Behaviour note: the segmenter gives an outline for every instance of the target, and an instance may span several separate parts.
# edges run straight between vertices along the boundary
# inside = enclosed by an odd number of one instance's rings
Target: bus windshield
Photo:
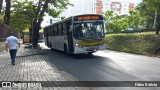
[[[73,27],[74,27],[73,32],[74,38],[77,39],[100,39],[104,37],[104,27],[102,22],[84,22],[82,23],[75,23]]]

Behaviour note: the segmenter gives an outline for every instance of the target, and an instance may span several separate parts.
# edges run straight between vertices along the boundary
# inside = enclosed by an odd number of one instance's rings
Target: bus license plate
[[[86,49],[89,51],[96,51],[96,48],[88,48],[90,49]]]

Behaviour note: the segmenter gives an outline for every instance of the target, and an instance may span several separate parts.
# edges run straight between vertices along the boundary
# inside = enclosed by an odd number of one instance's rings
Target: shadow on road
[[[118,68],[120,67],[114,62],[114,61],[109,58],[96,55],[94,55],[94,54],[90,56],[84,55],[72,55],[68,56],[63,53],[63,52],[55,50],[51,51],[47,54],[43,55],[48,58],[48,64],[53,64],[57,66],[60,71],[68,71],[66,72],[70,73],[76,77],[77,77],[81,80],[92,80],[90,81],[95,80],[105,80],[102,78],[106,78],[105,74],[108,74],[105,71],[106,67],[108,69],[113,69],[111,70],[115,69],[112,64]]]
[[[77,60],[81,59],[80,60],[87,59],[100,58],[98,59],[102,58],[100,59],[106,59],[106,57],[99,56],[92,54],[91,55],[85,54],[71,54],[67,55],[62,51],[56,50],[54,49],[50,51],[53,51],[49,53],[55,53],[63,55],[66,57],[69,57]],[[109,59],[109,58],[108,57],[108,59]]]
[[[41,49],[46,52],[47,52],[47,54],[43,54],[44,58],[47,58],[47,61],[46,61],[50,66],[55,65],[60,71],[64,71],[69,73],[78,78],[79,80],[84,81],[135,81],[154,80],[158,80],[157,77],[159,77],[159,76],[155,77],[155,76],[159,74],[154,72],[156,71],[154,70],[150,70],[148,73],[148,69],[145,68],[143,68],[150,64],[145,64],[143,65],[141,64],[141,60],[140,60],[135,63],[135,60],[128,58],[126,58],[127,56],[123,57],[122,55],[117,54],[113,52],[98,52],[92,55],[93,56],[83,55],[71,55],[69,56],[64,54],[63,52],[56,50],[51,51],[50,49]],[[152,73],[154,74],[152,75],[149,74]],[[153,76],[156,78],[153,79]],[[114,54],[116,55],[113,55]],[[109,56],[110,55],[112,56]]]

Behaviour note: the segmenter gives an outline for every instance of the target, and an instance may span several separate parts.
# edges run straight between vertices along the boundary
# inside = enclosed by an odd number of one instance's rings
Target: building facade
[[[94,5],[92,11],[93,9],[93,13],[99,14],[103,14],[101,13],[104,12],[108,10],[110,10],[114,12],[112,13],[119,15],[128,14],[129,10],[134,10],[135,6],[134,3],[132,3],[127,0],[93,0],[94,4],[92,5]]]
[[[67,17],[76,15],[85,14],[102,14],[102,13],[107,11],[108,10],[114,11],[112,12],[115,14],[122,15],[126,14],[124,15],[128,14],[129,10],[133,10],[135,8],[135,4],[130,2],[128,1],[130,0],[70,0],[72,1],[71,3],[75,5],[73,6],[68,6],[68,9],[63,12],[60,16],[64,16]],[[143,0],[139,0],[141,1]]]
[[[93,12],[97,14],[102,14],[102,10],[103,6],[102,0],[95,0],[93,3]]]

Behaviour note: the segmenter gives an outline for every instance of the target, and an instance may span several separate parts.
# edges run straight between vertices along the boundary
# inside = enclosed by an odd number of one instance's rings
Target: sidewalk
[[[4,87],[0,88],[0,90],[38,90],[91,90],[85,87],[51,87],[47,86],[48,83],[49,85],[49,81],[52,81],[51,85],[52,86],[53,86],[52,84],[58,84],[53,82],[55,81],[78,81],[78,79],[77,79],[70,74],[64,71],[60,71],[54,64],[49,62],[49,58],[47,57],[47,53],[43,53],[41,50],[37,50],[29,48],[24,48],[27,46],[23,44],[20,47],[17,52],[16,64],[14,65],[11,64],[10,55],[9,57],[9,52],[4,51],[0,52],[0,77],[1,85],[2,87],[2,82],[12,82],[12,83],[16,81],[22,83],[27,83],[32,81],[39,82],[41,85],[41,82],[45,83],[46,85],[46,87],[23,87],[23,88],[18,86],[16,87]],[[67,82],[66,83],[62,83],[67,85]]]

